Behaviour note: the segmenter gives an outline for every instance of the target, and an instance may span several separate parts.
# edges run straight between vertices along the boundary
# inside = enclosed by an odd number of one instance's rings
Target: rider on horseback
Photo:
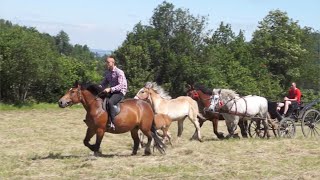
[[[127,91],[127,81],[124,73],[122,70],[115,66],[115,58],[112,56],[108,56],[105,61],[107,70],[106,70],[103,81],[101,82],[101,86],[104,90],[104,92],[109,93],[108,108],[109,108],[110,116],[109,114],[110,120],[108,126],[113,129],[115,129],[114,123],[114,119],[116,115],[116,110],[113,105],[115,105],[121,101],[124,97]],[[111,87],[107,87],[108,84]]]

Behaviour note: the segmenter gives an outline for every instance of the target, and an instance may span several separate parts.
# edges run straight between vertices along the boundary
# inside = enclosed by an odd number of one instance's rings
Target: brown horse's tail
[[[154,140],[155,145],[154,146],[158,149],[161,154],[165,154],[165,150],[166,146],[161,140],[157,134],[157,132],[154,122],[152,124],[151,130],[151,134]]]

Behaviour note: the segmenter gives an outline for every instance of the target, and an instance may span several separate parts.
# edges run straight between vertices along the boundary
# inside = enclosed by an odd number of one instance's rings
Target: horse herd
[[[268,105],[266,98],[258,96],[251,96],[240,97],[235,91],[228,89],[214,89],[213,91],[200,85],[187,85],[187,96],[182,96],[172,99],[165,90],[154,82],[147,82],[143,88],[141,88],[133,99],[126,99],[120,103],[120,113],[116,116],[114,121],[116,129],[108,129],[106,125],[108,121],[108,112],[102,108],[105,96],[101,96],[102,88],[95,84],[79,84],[77,81],[58,102],[59,106],[64,108],[81,102],[87,113],[84,121],[87,126],[86,135],[83,142],[96,156],[101,155],[100,146],[105,132],[117,134],[130,131],[134,143],[132,153],[132,155],[136,155],[140,145],[139,130],[147,137],[148,141],[145,148],[145,155],[151,155],[151,142],[154,138],[154,145],[161,153],[165,153],[166,144],[159,137],[157,130],[161,129],[163,132],[163,139],[171,139],[168,135],[168,129],[172,121],[178,121],[178,141],[181,136],[183,131],[183,123],[185,119],[189,119],[195,127],[195,132],[191,139],[197,139],[201,142],[202,140],[200,128],[206,120],[212,121],[214,132],[220,140],[226,137],[222,134],[224,133],[218,132],[218,120],[225,119],[229,135],[225,138],[234,137],[238,135],[234,133],[238,124],[240,127],[242,136],[247,138],[247,121],[242,121],[243,117],[257,117],[261,119],[266,129],[268,127],[267,123]],[[88,142],[96,134],[96,142],[92,145]]]

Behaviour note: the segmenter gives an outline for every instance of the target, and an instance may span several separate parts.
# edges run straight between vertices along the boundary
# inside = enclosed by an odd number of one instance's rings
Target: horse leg
[[[270,138],[269,127],[267,118],[266,117],[263,121],[264,129],[266,133],[267,131],[267,138],[269,139]]]
[[[233,130],[231,122],[229,121],[227,122],[226,120],[227,129],[229,134],[225,137],[228,139],[233,136]]]
[[[228,139],[231,137],[235,137],[234,130],[235,132],[234,121],[226,120],[227,129],[229,133],[226,137]]]
[[[197,118],[199,119],[199,123],[200,129],[204,123],[206,120],[206,119]],[[196,129],[191,139],[194,140],[198,139],[197,131]]]
[[[137,151],[139,147],[140,140],[138,132],[139,129],[137,128],[135,128],[131,130],[131,136],[134,142],[133,150],[131,155],[136,155],[137,153]]]
[[[212,122],[214,133],[218,138],[219,139],[224,139],[224,136],[222,132],[218,132],[218,123],[219,119],[218,118],[214,118],[212,121]]]
[[[101,152],[99,151],[100,149],[101,142],[103,138],[105,131],[105,129],[103,128],[97,128],[96,131],[96,142],[94,146],[94,155],[97,156],[101,155]]]
[[[242,120],[238,122],[238,126],[240,127],[242,137],[244,138],[248,138],[247,131],[248,127],[248,123],[247,120],[243,119]]]
[[[235,133],[236,128],[237,130],[237,126],[238,124],[240,119],[239,116],[236,116],[233,122],[232,123],[233,137],[234,138],[240,138],[238,134],[239,133]]]
[[[201,142],[203,142],[201,137],[200,128],[200,124],[197,118],[197,116],[193,117],[193,118],[189,116],[189,118],[194,125],[196,129],[197,135],[197,139]],[[193,138],[192,136],[191,140]]]
[[[141,147],[142,149],[145,145],[143,141],[144,139],[144,134],[140,131],[138,131],[140,142],[139,149]]]
[[[176,123],[178,123],[178,135],[177,133],[178,138],[177,140],[178,142],[182,134],[183,128],[183,121],[185,120],[180,120]]]
[[[92,151],[96,150],[94,149],[94,145],[91,145],[89,142],[90,140],[95,134],[96,133],[94,129],[90,128],[87,128],[87,129],[86,135],[83,141],[84,145],[90,149]]]
[[[147,136],[148,141],[146,145],[144,153],[146,156],[151,155],[151,150],[150,145],[151,147],[152,137],[150,129],[149,131],[144,134]]]
[[[167,141],[169,141],[169,143],[172,147],[171,138],[168,133],[168,127],[163,127],[165,128],[162,128],[163,133],[163,137],[164,143]]]

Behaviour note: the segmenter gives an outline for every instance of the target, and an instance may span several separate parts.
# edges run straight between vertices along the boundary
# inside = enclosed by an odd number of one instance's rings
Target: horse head
[[[221,101],[220,97],[221,93],[221,89],[213,89],[211,101],[210,105],[208,109],[209,111],[214,112],[218,112],[220,108]]]
[[[170,100],[171,98],[172,97],[168,95],[168,91],[167,93],[161,86],[157,85],[157,83],[153,82],[147,82],[143,88],[141,88],[134,98],[137,99],[147,100],[147,99],[151,101],[151,96],[159,96],[157,97],[165,99]]]
[[[62,98],[60,98],[58,102],[59,106],[59,107],[64,108],[68,106],[72,106],[74,104],[80,103],[82,99],[81,88],[81,87],[76,80],[76,84],[75,82],[74,87],[70,88]]]
[[[186,83],[187,95],[188,96],[195,100],[199,100],[199,95],[197,91],[194,87],[193,85],[187,84]]]
[[[92,95],[95,99],[98,97],[102,98],[106,95],[103,90],[99,85],[89,83],[79,84],[78,81],[76,81],[72,88],[70,88],[62,98],[58,101],[59,107],[64,108],[68,106],[73,106],[71,105],[76,104],[81,102],[83,103],[84,102],[83,99],[89,98],[88,97],[85,92],[86,91],[90,92]]]
[[[239,94],[238,94],[234,91],[230,89],[213,89],[212,96],[211,104],[210,105],[209,110],[214,112],[218,112],[223,109],[220,108],[226,108],[227,104],[231,101],[239,98]]]
[[[149,98],[149,93],[150,95],[149,90],[149,89],[144,87],[142,88],[141,88],[135,96],[134,99],[148,100]]]

